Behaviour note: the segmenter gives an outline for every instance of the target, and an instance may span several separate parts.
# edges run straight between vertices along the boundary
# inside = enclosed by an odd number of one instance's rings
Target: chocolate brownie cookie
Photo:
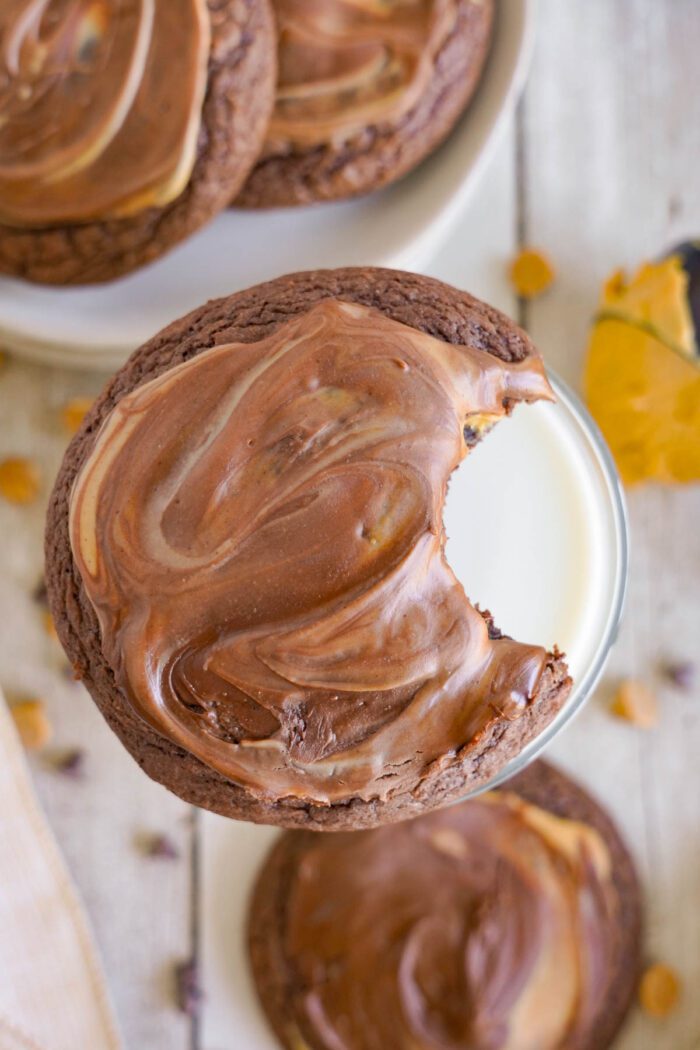
[[[469,102],[478,84],[489,48],[494,12],[494,0],[392,0],[380,4],[370,0],[273,0],[279,28],[279,78],[276,104],[262,156],[235,203],[247,207],[305,204],[354,196],[382,187],[411,171],[443,141]]]
[[[35,4],[27,0],[8,0],[0,17],[0,273],[51,284],[78,284],[108,281],[155,259],[214,217],[240,188],[260,150],[273,104],[276,67],[273,18],[268,0],[77,0]]]
[[[561,654],[502,637],[489,618],[471,605],[443,557],[442,507],[449,475],[480,435],[519,402],[552,397],[541,360],[524,333],[501,314],[463,292],[425,277],[376,268],[293,274],[207,304],[166,329],[133,355],[102,393],[67,451],[50,503],[46,535],[47,585],[57,630],[70,659],[110,724],[147,773],[189,801],[226,815],[261,822],[329,829],[369,826],[416,815],[484,783],[548,724],[565,700],[571,685]]]
[[[610,818],[589,795],[555,768],[539,761],[502,788],[408,822],[370,831],[319,835],[308,832],[287,832],[278,839],[259,875],[249,910],[249,950],[260,1002],[281,1044],[291,1050],[445,1050],[498,1050],[509,1046],[534,1050],[608,1050],[630,1006],[640,968],[641,895],[632,859]]]

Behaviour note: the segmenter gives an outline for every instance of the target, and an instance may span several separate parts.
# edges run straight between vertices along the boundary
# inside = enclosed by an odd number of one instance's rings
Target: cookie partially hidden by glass
[[[540,761],[501,788],[412,821],[371,831],[325,835],[287,832],[277,841],[260,872],[249,910],[249,949],[259,1000],[282,1046],[290,1050],[446,1050],[608,1050],[634,998],[640,967],[641,897],[634,865],[619,833],[603,809],[571,779]]]

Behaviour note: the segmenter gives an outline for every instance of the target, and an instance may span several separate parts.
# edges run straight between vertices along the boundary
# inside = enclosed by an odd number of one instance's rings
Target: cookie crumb
[[[0,461],[0,493],[8,502],[20,505],[29,504],[35,501],[39,493],[41,477],[40,471],[36,463],[29,459],[18,457],[13,457]]]
[[[178,1009],[189,1016],[193,1016],[197,1013],[204,998],[203,992],[200,986],[196,964],[193,959],[176,964],[175,968],[176,1002]]]
[[[555,272],[552,264],[545,254],[535,248],[523,248],[511,263],[509,272],[510,280],[518,296],[527,299],[533,299],[544,293],[553,284],[555,277]]]
[[[61,410],[61,419],[64,427],[72,436],[77,432],[81,425],[85,416],[93,404],[93,399],[88,397],[76,397],[67,402]]]
[[[621,683],[612,702],[611,711],[618,717],[624,719],[641,728],[648,729],[654,727],[658,721],[658,710],[656,696],[648,686],[639,680],[627,679]]]
[[[641,1006],[650,1016],[662,1018],[671,1013],[676,1007],[680,997],[680,982],[677,974],[671,967],[662,963],[657,963],[647,968],[641,978],[639,989],[639,998]]]
[[[26,749],[31,751],[43,748],[51,738],[53,731],[45,711],[45,706],[41,700],[31,699],[14,703],[10,708],[11,714],[23,745]]]

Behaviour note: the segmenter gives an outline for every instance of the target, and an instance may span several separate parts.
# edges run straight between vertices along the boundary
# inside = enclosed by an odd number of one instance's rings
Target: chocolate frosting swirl
[[[123,217],[153,206],[162,207],[182,193],[194,166],[206,82],[211,28],[206,0],[4,0],[0,21],[0,222],[19,227],[34,227]]]
[[[443,556],[442,509],[449,475],[467,451],[462,428],[487,426],[518,401],[552,397],[539,356],[508,364],[479,349],[451,345],[362,306],[326,299],[259,342],[217,346],[123,396],[109,416],[73,487],[70,520],[71,546],[88,596],[98,613],[105,656],[134,709],[159,732],[260,798],[300,797],[325,805],[352,797],[381,798],[416,786],[433,763],[449,761],[497,718],[516,719],[527,709],[546,663],[545,649],[490,637],[485,619],[471,606]]]
[[[504,790],[411,821],[373,831],[306,837],[302,858],[288,869],[280,935],[290,993],[288,1018],[295,1045],[327,1050],[570,1050],[581,1045],[613,973],[615,904],[609,850],[598,832],[586,825],[559,818]]]
[[[457,0],[274,0],[279,32],[279,76],[276,106],[268,133],[268,152],[276,152],[293,147],[310,148],[328,142],[337,145],[367,127],[387,122],[397,123],[415,105],[433,72],[435,57],[456,21]]]

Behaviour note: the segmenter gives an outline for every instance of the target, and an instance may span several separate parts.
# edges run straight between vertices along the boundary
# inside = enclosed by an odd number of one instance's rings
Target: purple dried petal
[[[692,689],[695,683],[697,671],[696,665],[689,661],[681,661],[667,664],[664,668],[664,672],[669,681],[680,690],[684,691],[688,691]]]
[[[47,589],[45,579],[42,577],[35,587],[32,593],[32,597],[35,602],[43,606],[47,606],[48,602],[47,593]]]
[[[81,749],[75,748],[56,756],[51,762],[55,771],[75,779],[80,779],[84,773],[84,764],[85,754]]]
[[[203,992],[200,986],[196,964],[193,960],[189,960],[175,965],[176,999],[178,1009],[189,1016],[195,1015],[198,1011],[200,1005],[204,998]]]
[[[154,858],[174,860],[179,858],[180,853],[174,842],[166,834],[154,834],[147,839],[144,844],[144,850],[147,855]]]

